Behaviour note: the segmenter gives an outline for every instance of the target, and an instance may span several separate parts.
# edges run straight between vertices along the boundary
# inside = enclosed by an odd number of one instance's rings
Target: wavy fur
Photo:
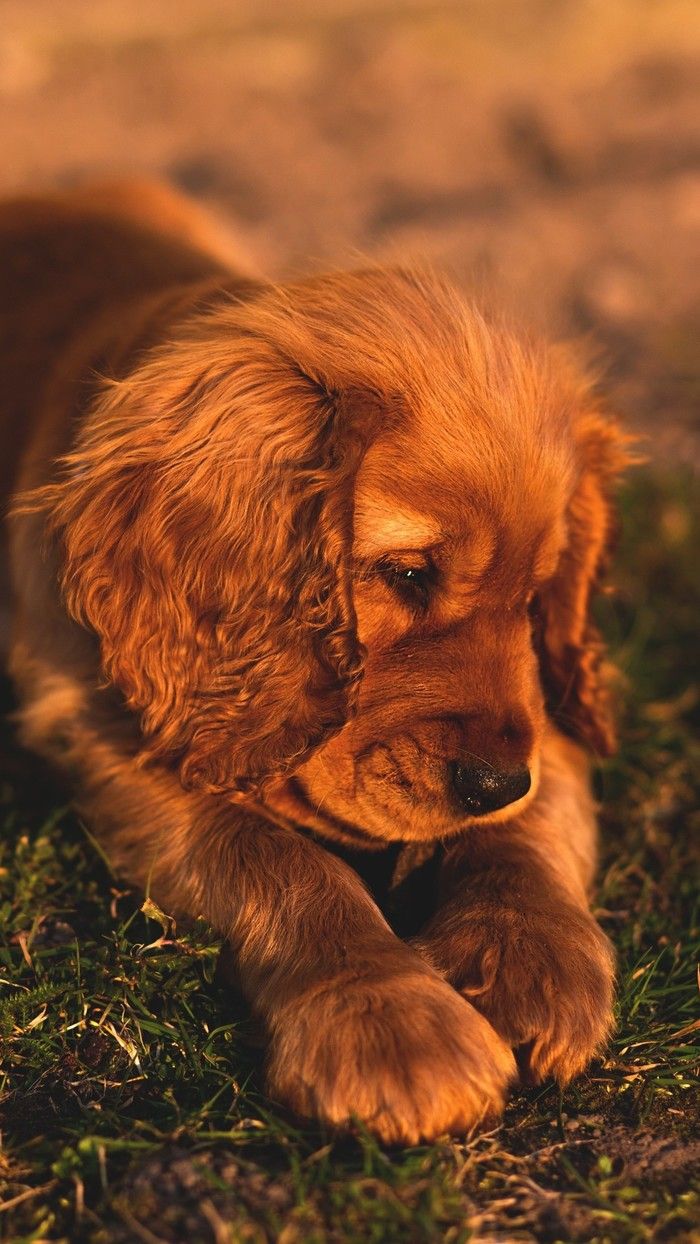
[[[71,777],[79,806],[119,870],[175,913],[205,916],[226,939],[221,975],[244,994],[269,1035],[268,1087],[296,1111],[344,1127],[354,1113],[383,1140],[410,1142],[471,1128],[498,1113],[518,1060],[531,1078],[569,1079],[595,1055],[610,1028],[613,962],[586,902],[595,859],[595,817],[581,742],[604,753],[615,741],[601,641],[589,614],[613,531],[611,486],[628,458],[626,440],[564,357],[484,319],[444,281],[428,273],[374,268],[274,286],[234,272],[224,263],[219,231],[208,250],[205,217],[165,187],[125,186],[0,208],[0,260],[8,284],[1,310],[12,330],[4,373],[15,622],[11,661],[24,740]],[[435,898],[425,891],[415,909],[431,908],[412,946],[395,935],[359,875],[389,842],[401,850],[401,878],[445,840]],[[473,808],[471,782],[488,784],[519,781],[494,809]],[[537,586],[534,638],[528,613]]]

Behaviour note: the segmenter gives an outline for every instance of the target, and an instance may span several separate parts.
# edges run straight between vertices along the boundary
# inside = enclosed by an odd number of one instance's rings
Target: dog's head
[[[557,353],[548,354],[483,321],[453,290],[434,278],[398,270],[373,270],[266,289],[245,304],[221,303],[152,352],[128,377],[104,389],[50,498],[53,526],[62,539],[68,607],[100,637],[104,668],[140,717],[149,753],[179,768],[184,785],[224,796],[264,799],[300,818],[386,839],[442,837],[476,818],[506,817],[534,795],[539,749],[546,715],[602,753],[610,749],[613,735],[589,603],[610,535],[609,483],[624,461],[623,441]]]

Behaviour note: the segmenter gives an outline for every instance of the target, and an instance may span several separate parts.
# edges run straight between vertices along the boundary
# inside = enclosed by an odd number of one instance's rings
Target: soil
[[[424,258],[452,272],[459,283],[550,335],[582,335],[600,360],[614,407],[647,436],[652,458],[697,459],[700,438],[693,411],[698,385],[693,349],[700,189],[697,108],[700,12],[691,0],[466,0],[294,0],[108,0],[96,6],[89,0],[3,0],[0,36],[0,108],[3,116],[0,191],[60,184],[88,177],[139,171],[169,178],[220,211],[261,268],[274,276],[368,259]]]
[[[654,1136],[649,1131],[594,1127],[590,1137],[571,1136],[568,1141],[536,1148],[506,1174],[508,1163],[504,1162],[504,1204],[495,1204],[491,1189],[485,1202],[483,1192],[466,1177],[461,1199],[464,1219],[474,1224],[477,1239],[499,1240],[505,1244],[568,1240],[586,1242],[600,1237],[600,1223],[587,1205],[556,1188],[557,1174],[567,1162],[584,1178],[602,1161],[610,1165],[612,1177],[630,1186],[641,1184],[649,1195],[658,1184],[668,1192],[682,1193],[692,1172],[700,1161],[700,1141],[684,1143],[680,1138]],[[135,1224],[158,1221],[159,1239],[176,1243],[183,1239],[207,1238],[218,1222],[230,1230],[249,1216],[255,1221],[261,1214],[278,1214],[287,1224],[294,1201],[292,1179],[287,1175],[266,1174],[258,1167],[220,1151],[192,1153],[173,1145],[160,1151],[127,1180],[113,1204],[108,1238],[115,1244],[127,1244],[134,1238]],[[315,1237],[312,1229],[322,1230],[323,1223],[312,1196],[305,1208],[304,1220],[286,1228],[291,1244],[301,1244],[305,1238],[324,1238],[331,1244],[342,1244],[344,1233],[333,1230]],[[693,1220],[683,1221],[681,1215],[675,1225],[674,1238],[693,1239],[684,1233]],[[492,1164],[500,1161],[497,1150],[488,1154]],[[410,1207],[411,1189],[405,1189],[404,1199]],[[586,1119],[578,1123],[585,1130]]]

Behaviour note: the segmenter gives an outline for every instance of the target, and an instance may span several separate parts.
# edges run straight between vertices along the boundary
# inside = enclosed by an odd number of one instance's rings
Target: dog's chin
[[[314,781],[313,773],[301,773],[268,789],[266,806],[287,823],[312,830],[335,840],[379,850],[385,843],[404,842],[430,842],[447,839],[470,829],[508,822],[523,812],[536,795],[539,782],[539,761],[536,756],[531,763],[531,787],[525,796],[499,809],[482,815],[469,814],[454,805],[446,795],[437,794],[417,799],[411,791],[388,782],[357,781],[351,794],[325,780],[321,783]]]

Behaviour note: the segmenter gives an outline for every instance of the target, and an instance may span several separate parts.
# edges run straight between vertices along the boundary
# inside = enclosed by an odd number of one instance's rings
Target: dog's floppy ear
[[[616,524],[611,495],[618,475],[627,464],[635,460],[628,449],[631,438],[622,433],[617,425],[594,410],[580,415],[573,421],[578,479],[566,514],[568,537],[555,576],[539,595],[536,634],[548,711],[563,731],[585,743],[600,755],[610,755],[616,744],[614,715],[604,660],[604,644],[591,615],[591,600],[606,568]]]
[[[225,332],[211,315],[201,328],[151,353],[126,379],[107,385],[87,418],[75,451],[64,460],[61,480],[38,497],[63,548],[63,586],[70,613],[97,632],[105,672],[140,716],[149,754],[177,763],[185,786],[233,795],[255,791],[268,777],[289,771],[348,719],[361,670],[348,572],[353,480],[369,428],[354,431],[347,402],[272,341],[229,322]]]

